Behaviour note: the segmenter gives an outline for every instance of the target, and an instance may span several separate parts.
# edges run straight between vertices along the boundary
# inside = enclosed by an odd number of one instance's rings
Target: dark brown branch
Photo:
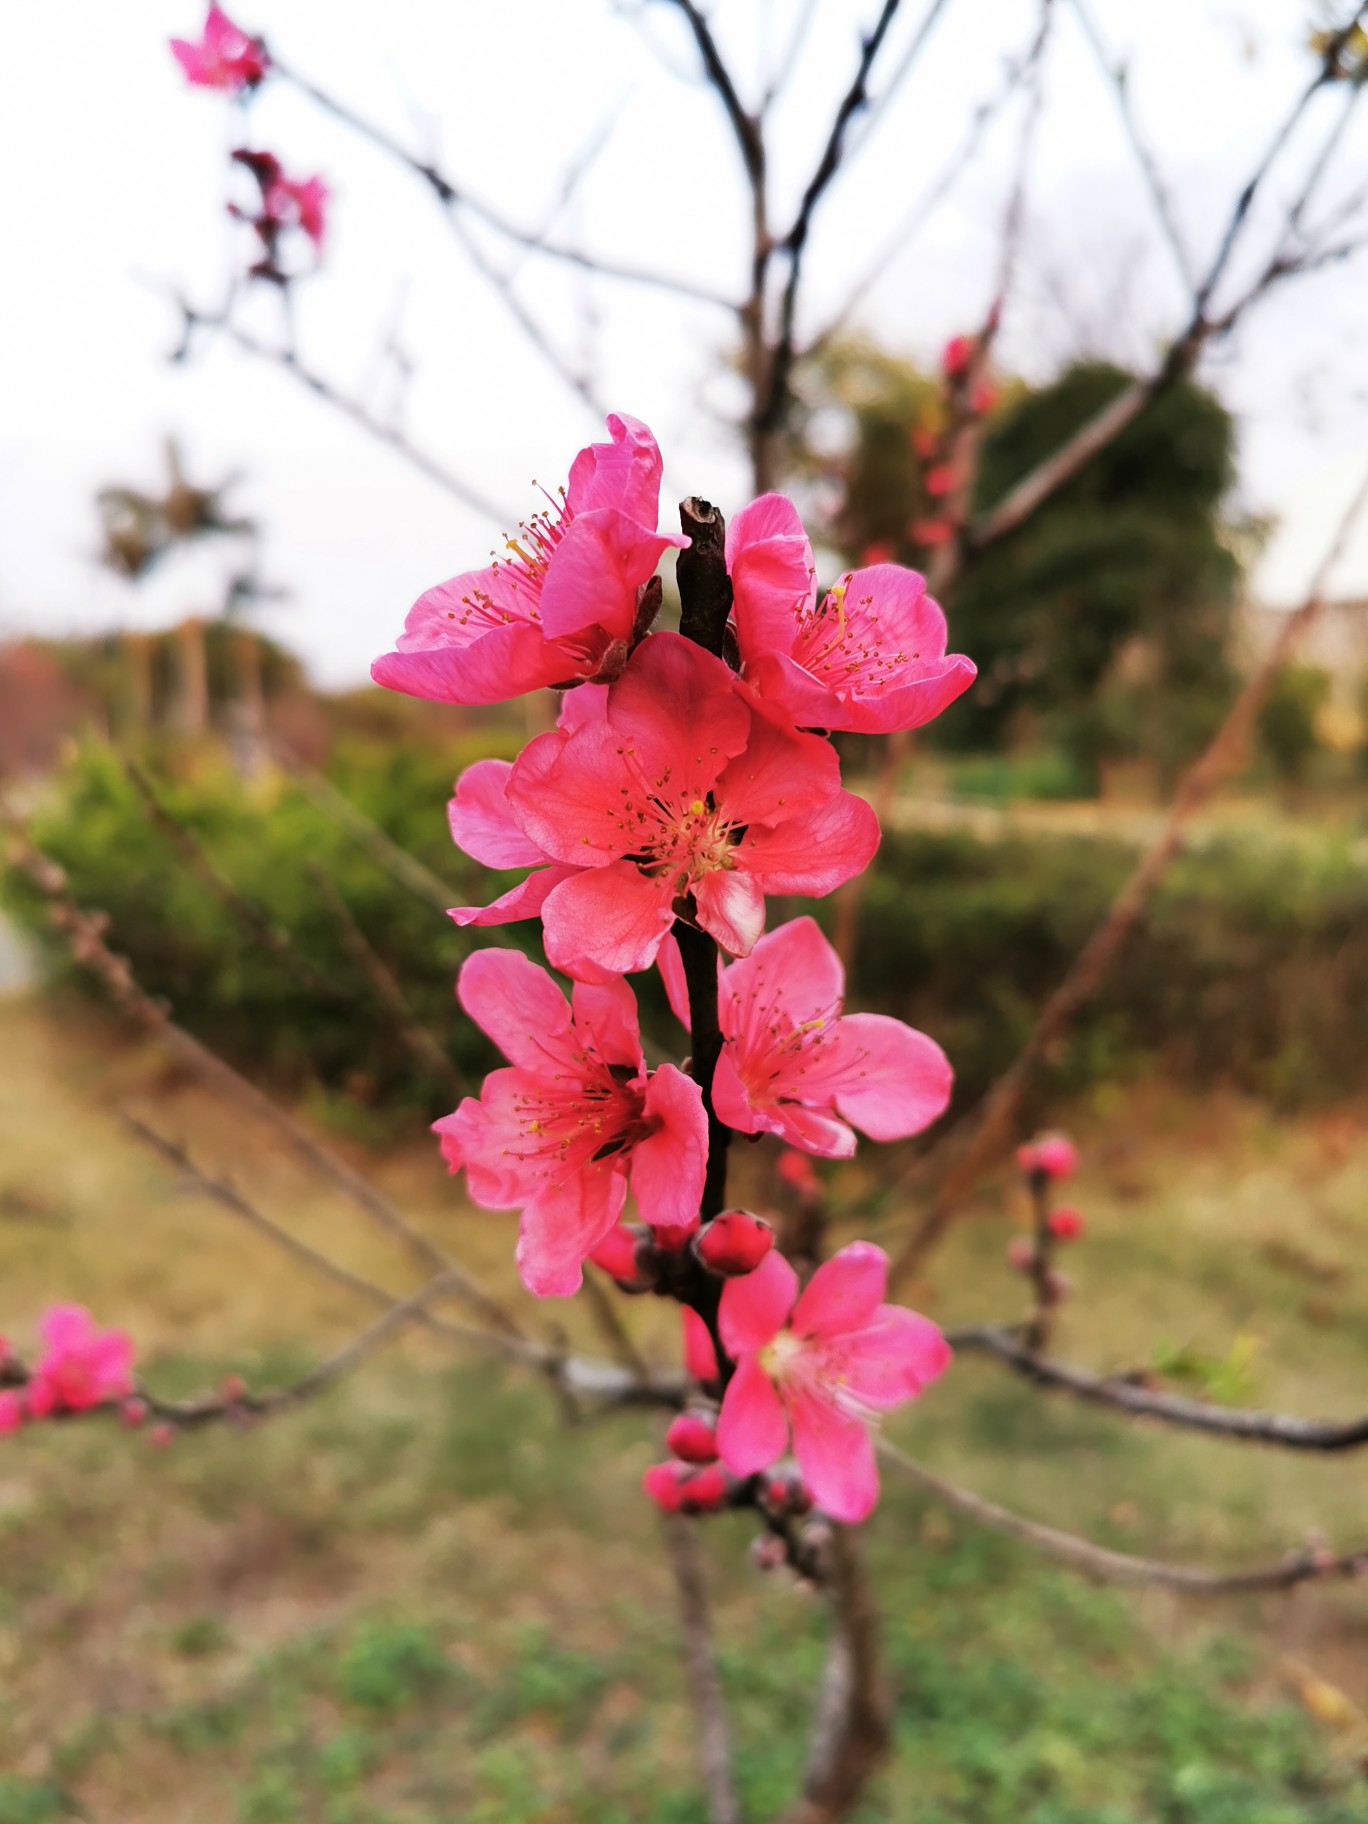
[[[1101,986],[1181,845],[1187,825],[1238,763],[1271,686],[1304,630],[1320,611],[1328,581],[1368,501],[1367,474],[1342,519],[1301,607],[1287,615],[1283,628],[1264,659],[1246,681],[1217,732],[1181,780],[1162,833],[1142,859],[1040,1013],[1022,1049],[976,1107],[917,1165],[916,1177],[932,1178],[938,1167],[943,1172],[931,1206],[895,1260],[891,1276],[894,1284],[916,1269],[943,1232],[983,1168],[1010,1139],[1026,1093],[1036,1073]]]
[[[828,1555],[828,1578],[832,1612],[832,1629],[805,1770],[802,1801],[789,1815],[789,1824],[832,1824],[853,1808],[886,1755],[889,1744],[889,1705],[879,1677],[879,1617],[862,1559],[857,1531],[834,1525]]]
[[[387,132],[285,64],[272,52],[272,72],[295,86],[315,104],[419,177],[449,211],[462,207],[506,239],[524,250],[598,275],[669,292],[733,312],[735,303],[693,281],[604,258],[546,240],[541,233],[519,226],[469,190],[457,185],[434,164],[415,155]]]
[[[698,1727],[698,1749],[711,1824],[742,1824],[742,1814],[732,1774],[730,1737],[724,1695],[713,1651],[712,1634],[702,1560],[694,1521],[675,1515],[662,1515],[662,1523],[679,1597],[679,1607],[684,1638],[686,1675]]]
[[[1198,1594],[1248,1594],[1286,1590],[1304,1582],[1329,1578],[1354,1578],[1368,1575],[1368,1547],[1338,1555],[1310,1546],[1291,1552],[1278,1564],[1231,1572],[1215,1572],[1117,1552],[1078,1536],[1031,1520],[941,1478],[885,1440],[878,1441],[878,1453],[946,1505],[975,1522],[1023,1541],[1072,1569],[1105,1581],[1159,1585]]]
[[[692,542],[678,554],[676,573],[681,602],[680,632],[715,655],[722,654],[724,634],[732,605],[732,587],[725,559],[725,521],[720,511],[706,500],[691,496],[680,504],[680,525]]]
[[[1133,1374],[1100,1376],[1079,1367],[1039,1354],[1010,1330],[990,1325],[950,1332],[948,1337],[955,1350],[989,1354],[1039,1386],[1064,1390],[1085,1401],[1112,1408],[1133,1416],[1247,1442],[1271,1444],[1295,1450],[1334,1454],[1368,1445],[1368,1414],[1348,1421],[1311,1420],[1267,1410],[1227,1407],[1158,1390]]]

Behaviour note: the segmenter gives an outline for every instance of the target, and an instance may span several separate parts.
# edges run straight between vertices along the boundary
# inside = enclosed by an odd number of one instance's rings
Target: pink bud
[[[804,1197],[817,1198],[822,1194],[822,1183],[808,1156],[793,1149],[785,1149],[780,1155],[777,1166],[779,1176],[793,1189]]]
[[[684,1356],[686,1370],[694,1379],[705,1383],[717,1380],[719,1372],[717,1359],[711,1335],[704,1320],[688,1306],[681,1308]]]
[[[869,567],[893,562],[895,554],[891,545],[885,541],[875,541],[866,546],[860,557],[860,567]]]
[[[934,498],[939,498],[951,492],[955,482],[955,471],[949,463],[939,463],[929,468],[924,478],[927,493]]]
[[[677,1253],[682,1252],[698,1229],[698,1222],[696,1218],[692,1226],[670,1227],[654,1227],[651,1231],[655,1245],[662,1253]]]
[[[25,1422],[26,1414],[23,1400],[20,1394],[13,1390],[0,1391],[0,1435],[8,1435],[19,1431]]]
[[[647,1469],[642,1478],[642,1487],[647,1496],[667,1513],[676,1513],[680,1511],[682,1499],[682,1482],[688,1471],[687,1466],[677,1461],[655,1464]]]
[[[973,357],[974,349],[973,339],[961,333],[949,339],[944,346],[941,357],[942,370],[949,378],[955,378],[964,372]]]
[[[169,1447],[175,1439],[176,1433],[173,1426],[165,1422],[160,1422],[151,1428],[147,1435],[149,1444],[155,1449],[163,1450]]]
[[[1024,1272],[1029,1271],[1034,1261],[1035,1249],[1033,1241],[1025,1236],[1017,1235],[1009,1241],[1006,1251],[1006,1258],[1009,1265],[1013,1270]]]
[[[1037,1138],[1035,1146],[1036,1169],[1052,1179],[1057,1181],[1071,1176],[1077,1168],[1079,1155],[1075,1144],[1062,1134],[1052,1133]]]
[[[714,1463],[688,1472],[681,1491],[680,1511],[686,1513],[706,1513],[719,1511],[727,1505],[729,1486],[727,1475],[720,1463]]]
[[[714,1462],[718,1455],[713,1422],[700,1415],[686,1412],[678,1415],[671,1423],[666,1434],[666,1446],[674,1456],[689,1464],[704,1464]]]
[[[1080,1211],[1071,1206],[1063,1206],[1053,1210],[1048,1219],[1048,1228],[1051,1235],[1061,1241],[1071,1241],[1079,1237],[1083,1232],[1085,1225]]]
[[[698,1232],[693,1244],[695,1255],[712,1272],[723,1277],[734,1277],[753,1271],[773,1248],[775,1236],[772,1226],[761,1218],[742,1210],[725,1211]]]
[[[941,440],[932,428],[919,426],[912,432],[912,443],[917,454],[924,461],[930,461],[936,456]]]
[[[945,517],[915,521],[910,528],[913,539],[919,544],[925,547],[937,547],[949,541],[954,535],[954,525]]]
[[[631,1227],[620,1223],[612,1228],[589,1256],[590,1260],[615,1279],[629,1281],[636,1277],[636,1251],[638,1235]]]
[[[120,1408],[120,1417],[123,1424],[129,1428],[135,1429],[141,1427],[148,1417],[149,1409],[145,1401],[135,1397],[124,1401]]]

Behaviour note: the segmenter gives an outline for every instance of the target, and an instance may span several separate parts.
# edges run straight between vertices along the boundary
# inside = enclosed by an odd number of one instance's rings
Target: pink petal
[[[678,942],[672,931],[662,943],[656,961],[671,1009],[686,1031],[690,1030],[691,1020],[687,982]]]
[[[575,514],[550,559],[541,595],[540,610],[545,638],[556,640],[595,625],[617,639],[630,639],[636,614],[638,587],[653,574],[663,551],[672,542],[654,533],[654,512],[648,529],[621,511],[609,508]]]
[[[734,1359],[759,1351],[783,1328],[798,1292],[798,1276],[788,1261],[776,1251],[771,1251],[752,1273],[726,1281],[721,1294],[719,1313],[719,1330],[724,1347]]]
[[[535,870],[520,884],[512,888],[485,907],[450,908],[448,914],[458,926],[495,926],[539,915],[547,898],[555,888],[578,874],[579,870],[557,865]]]
[[[880,835],[877,817],[869,805],[844,790],[816,811],[803,813],[771,829],[751,827],[737,852],[768,894],[799,893],[820,896],[832,891],[866,867],[877,849]]]
[[[694,887],[697,922],[731,955],[743,956],[747,954],[764,928],[765,904],[763,892],[749,871],[738,869],[717,869],[704,875]]]
[[[761,698],[780,708],[799,727],[805,729],[829,729],[846,726],[842,718],[848,713],[848,699],[822,683],[786,653],[761,649],[747,659],[744,676],[746,684]]]
[[[455,1111],[433,1123],[433,1130],[439,1134],[442,1153],[451,1171],[466,1170],[468,1195],[480,1208],[501,1210],[517,1207],[534,1197],[545,1185],[543,1161],[524,1157],[525,1139],[521,1112],[526,1098],[537,1093],[543,1079],[522,1069],[510,1068],[489,1072],[482,1086],[480,1098],[464,1098]]]
[[[850,1158],[857,1150],[856,1137],[849,1127],[831,1115],[795,1102],[779,1101],[764,1111],[761,1120],[766,1130],[775,1133],[790,1145],[808,1153],[824,1158]]]
[[[396,650],[373,661],[370,674],[377,684],[403,693],[435,701],[467,705],[494,704],[596,670],[598,657],[563,643],[547,641],[533,626],[498,627],[464,646],[443,646],[422,650]]]
[[[608,722],[632,759],[637,776],[649,785],[669,776],[672,790],[685,797],[706,796],[729,759],[745,748],[751,719],[737,692],[732,673],[719,659],[675,633],[649,634],[634,651],[621,678],[609,688]]]
[[[630,1166],[631,1187],[643,1220],[654,1227],[692,1229],[698,1222],[708,1155],[708,1130],[700,1086],[673,1065],[664,1064],[652,1074],[647,1089],[644,1112],[647,1121],[660,1123],[656,1131],[633,1147]]]
[[[716,1063],[711,1086],[711,1094],[714,1108],[719,1120],[735,1131],[749,1134],[767,1131],[763,1114],[752,1106],[747,1088],[735,1068],[732,1048],[725,1043]]]
[[[516,1256],[519,1273],[526,1288],[536,1296],[570,1296],[582,1284],[582,1264],[615,1225],[626,1198],[626,1177],[605,1160],[576,1174],[564,1187],[548,1192],[523,1210]]]
[[[637,1075],[644,1071],[636,996],[626,982],[619,977],[610,977],[600,982],[576,981],[572,993],[572,1005],[578,1037],[588,1051],[608,1065],[628,1066]]]
[[[630,862],[620,861],[608,867],[574,873],[549,894],[542,909],[546,955],[553,966],[576,978],[586,970],[630,973],[650,967],[673,920],[669,882],[649,879]]]
[[[582,1076],[571,1031],[571,1008],[548,974],[519,951],[489,947],[476,952],[464,961],[458,976],[457,994],[463,1008],[514,1065],[543,1076],[569,1072]]]
[[[880,1305],[872,1321],[856,1331],[826,1339],[820,1345],[819,1378],[844,1387],[863,1405],[879,1411],[889,1410],[915,1397],[946,1370],[953,1356],[943,1333],[931,1320],[902,1306]]]
[[[717,783],[717,800],[732,820],[745,824],[777,824],[828,803],[840,792],[840,769],[835,750],[827,740],[795,730],[785,712],[751,697],[751,725],[745,749],[728,766]]]
[[[72,1351],[84,1348],[97,1331],[89,1310],[81,1305],[70,1303],[60,1303],[48,1307],[39,1319],[38,1330],[48,1348],[53,1351]]]
[[[606,718],[608,686],[585,683],[566,690],[563,694],[556,722],[557,729],[568,734],[587,724],[601,724]]]
[[[878,1501],[879,1483],[872,1441],[863,1422],[802,1387],[796,1387],[789,1395],[789,1413],[793,1429],[794,1447],[804,1480],[817,1506],[833,1519],[855,1525],[867,1517]]]
[[[732,580],[738,643],[743,660],[765,650],[788,651],[798,626],[797,613],[810,607],[815,595],[813,554],[795,505],[783,495],[772,493],[757,498],[733,517],[726,532],[726,563]]]
[[[684,1362],[688,1374],[702,1383],[716,1381],[719,1372],[717,1360],[712,1338],[703,1319],[689,1307],[681,1306]]]
[[[750,956],[730,964],[724,972],[725,1031],[739,1036],[748,1049],[759,1049],[759,1042],[767,1036],[772,1011],[780,1010],[798,1027],[839,1010],[844,994],[844,970],[834,948],[811,917],[804,916],[789,921],[759,939]]]
[[[724,1394],[716,1432],[716,1447],[723,1463],[734,1475],[745,1476],[764,1470],[786,1453],[789,1437],[789,1425],[780,1396],[754,1356],[747,1356],[739,1362]],[[727,1282],[743,1285],[744,1279]]]
[[[549,857],[525,835],[516,820],[505,790],[512,771],[511,763],[491,758],[474,763],[461,774],[448,807],[448,818],[453,840],[461,850],[487,867],[501,869],[542,864]]]
[[[864,1240],[846,1245],[815,1271],[793,1310],[792,1327],[797,1334],[810,1337],[826,1337],[859,1330],[871,1322],[884,1297],[887,1284],[888,1258],[883,1249]]]
[[[657,522],[660,484],[663,466],[656,440],[645,424],[626,414],[609,414],[606,421],[612,442],[593,444],[580,451],[570,469],[566,494],[567,506],[572,513],[579,514],[601,508],[617,508],[652,530]]]
[[[832,707],[822,727],[878,734],[915,729],[931,721],[970,687],[977,675],[977,668],[969,658],[956,654],[905,669],[900,680],[877,692],[851,694]]]
[[[836,1107],[843,1116],[876,1141],[890,1141],[918,1133],[941,1116],[949,1102],[954,1076],[943,1050],[931,1038],[886,1015],[860,1014],[842,1018],[834,1036],[840,1076],[833,1081]]]
[[[513,765],[506,787],[508,801],[526,835],[552,858],[578,868],[602,867],[635,847],[636,831],[627,827],[613,784],[620,770],[618,739],[605,724],[586,723],[569,736],[557,730],[538,736],[527,745]]]

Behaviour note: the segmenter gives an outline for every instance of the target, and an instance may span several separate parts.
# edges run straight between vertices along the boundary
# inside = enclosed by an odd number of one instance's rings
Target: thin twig
[[[394,975],[367,938],[332,878],[318,864],[310,864],[309,871],[350,957],[372,985],[377,998],[392,1018],[394,1029],[418,1066],[434,1075],[457,1099],[467,1093],[463,1077],[441,1044],[413,1012]]]
[[[1344,513],[1301,606],[1288,614],[1276,641],[1241,689],[1218,730],[1181,780],[1163,831],[1139,863],[1039,1015],[1031,1033],[1013,1061],[976,1106],[915,1168],[916,1179],[932,1179],[939,1167],[942,1173],[931,1205],[894,1262],[890,1279],[895,1284],[917,1269],[984,1168],[1010,1136],[1029,1085],[1079,1013],[1099,989],[1182,844],[1185,827],[1236,765],[1274,680],[1322,606],[1328,582],[1368,502],[1368,472]]]
[[[713,1652],[712,1633],[702,1561],[694,1521],[666,1513],[661,1518],[679,1597],[679,1608],[684,1637],[686,1673],[698,1727],[698,1747],[711,1824],[742,1824],[742,1814],[732,1774],[730,1737],[723,1689]]]
[[[1335,1453],[1368,1445],[1368,1414],[1346,1421],[1312,1420],[1267,1410],[1221,1406],[1156,1389],[1134,1374],[1103,1376],[1041,1354],[1028,1346],[1011,1330],[991,1325],[948,1332],[949,1343],[957,1350],[989,1354],[1039,1386],[1064,1390],[1087,1402],[1113,1408],[1129,1415],[1242,1441],[1269,1444],[1300,1451]]]
[[[1159,1585],[1200,1594],[1245,1594],[1285,1590],[1305,1582],[1333,1577],[1352,1578],[1368,1575],[1368,1547],[1337,1555],[1316,1547],[1304,1547],[1287,1555],[1280,1563],[1234,1572],[1215,1572],[1117,1552],[1078,1536],[1031,1520],[941,1478],[882,1438],[877,1447],[881,1456],[945,1504],[979,1524],[1021,1540],[1072,1569],[1106,1581]]]

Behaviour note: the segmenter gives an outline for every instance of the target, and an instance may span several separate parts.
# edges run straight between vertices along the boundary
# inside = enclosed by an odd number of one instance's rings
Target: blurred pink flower
[[[720,1464],[714,1463],[698,1466],[677,1459],[653,1466],[644,1473],[642,1483],[644,1491],[666,1513],[700,1514],[719,1511],[726,1505],[729,1489],[726,1473]]]
[[[685,1412],[679,1414],[671,1423],[666,1434],[666,1446],[674,1456],[687,1463],[702,1464],[715,1461],[718,1455],[713,1421],[698,1414]]]
[[[269,183],[265,190],[264,201],[265,212],[272,221],[282,226],[297,226],[312,242],[318,250],[322,250],[326,229],[326,212],[331,192],[322,177],[317,175],[301,181],[280,176]]]
[[[570,1004],[546,972],[514,950],[482,950],[466,959],[457,990],[463,1007],[512,1064],[487,1076],[479,1099],[466,1098],[454,1113],[434,1123],[452,1171],[465,1167],[470,1196],[481,1208],[522,1208],[517,1258],[523,1282],[537,1296],[570,1295],[581,1285],[581,1265],[617,1224],[630,1183],[644,1219],[667,1230],[696,1227],[707,1155],[707,1128],[699,1086],[669,1063],[648,1073],[642,1054],[635,997],[624,981],[576,985]]]
[[[655,960],[683,898],[692,898],[697,923],[733,954],[746,954],[764,927],[766,893],[825,894],[863,869],[878,846],[878,824],[868,805],[841,788],[838,758],[828,742],[795,730],[783,712],[746,696],[722,661],[675,633],[656,633],[638,645],[620,678],[568,725],[533,739],[506,773],[493,762],[478,763],[458,784],[451,825],[461,847],[492,866],[540,865],[540,870],[489,908],[454,910],[458,923],[493,923],[542,913],[547,960],[579,981],[644,969]]]
[[[1050,1233],[1058,1241],[1073,1241],[1083,1234],[1085,1225],[1084,1218],[1079,1210],[1071,1206],[1062,1206],[1052,1211],[1046,1222]]]
[[[191,85],[234,92],[254,86],[262,80],[269,67],[269,60],[261,41],[251,37],[234,24],[218,5],[211,3],[199,42],[171,38],[169,47]]]
[[[869,1426],[878,1416],[915,1397],[949,1365],[951,1352],[941,1332],[930,1320],[903,1307],[883,1303],[889,1262],[882,1248],[855,1241],[819,1267],[801,1295],[797,1273],[784,1257],[772,1252],[753,1274],[728,1281],[722,1293],[719,1321],[723,1345],[738,1365],[723,1398],[716,1438],[722,1461],[736,1476],[747,1476],[771,1467],[793,1445],[805,1483],[817,1505],[834,1519],[855,1524],[870,1514],[878,1499],[878,1476]]]
[[[425,592],[410,611],[395,651],[375,660],[371,674],[378,684],[413,695],[449,703],[487,704],[506,700],[545,686],[621,670],[636,630],[638,595],[667,547],[688,545],[688,538],[656,531],[662,461],[654,437],[645,425],[626,415],[610,414],[607,423],[612,441],[581,449],[572,466],[567,488],[507,541],[508,557],[476,572],[464,573]]]
[[[975,349],[975,340],[967,335],[959,334],[949,339],[942,349],[941,362],[942,371],[950,378],[957,378],[966,371],[973,357]]]
[[[777,1166],[778,1175],[803,1198],[816,1198],[822,1195],[822,1183],[806,1154],[792,1149],[786,1149],[780,1154]]]
[[[795,505],[783,495],[768,493],[741,510],[728,527],[725,547],[733,585],[737,638],[746,680],[763,698],[775,700],[803,727],[884,733],[915,728],[933,719],[972,683],[977,669],[965,655],[946,655],[946,622],[919,572],[882,562],[847,572],[819,602],[812,552]]]
[[[38,1325],[45,1347],[33,1371],[26,1393],[27,1410],[35,1417],[45,1417],[57,1411],[80,1412],[112,1400],[128,1397],[133,1386],[134,1343],[124,1330],[100,1330],[83,1306],[64,1304],[48,1308]]]
[[[1067,1136],[1057,1133],[1047,1133],[1018,1148],[1016,1157],[1019,1169],[1026,1175],[1040,1175],[1055,1181],[1070,1177],[1077,1168],[1079,1156],[1077,1148]]]
[[[13,1390],[2,1390],[0,1394],[0,1436],[13,1434],[21,1429],[26,1419],[25,1407],[21,1394]]]

